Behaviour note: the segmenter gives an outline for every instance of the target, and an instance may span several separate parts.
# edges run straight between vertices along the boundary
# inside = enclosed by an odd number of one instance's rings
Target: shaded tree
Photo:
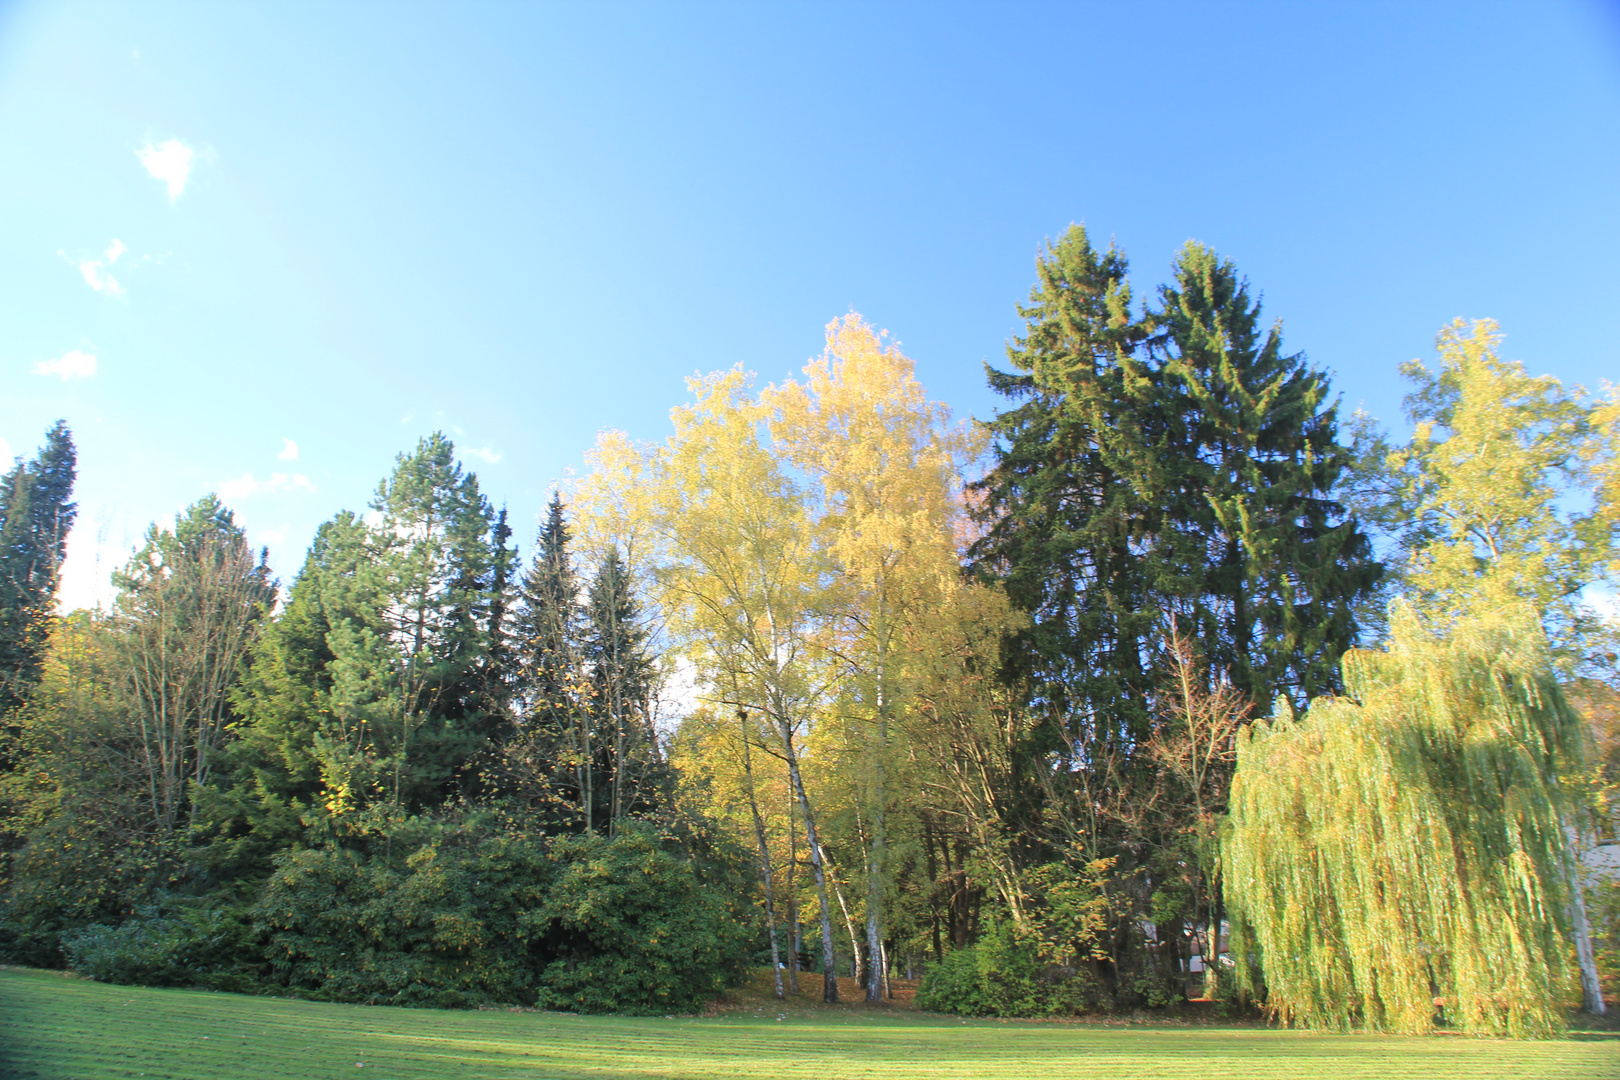
[[[76,517],[76,504],[70,501],[76,473],[76,453],[65,421],[58,421],[46,434],[45,442],[32,462],[18,462],[0,478],[0,717],[21,706],[38,680],[49,633],[49,621],[70,530]]]

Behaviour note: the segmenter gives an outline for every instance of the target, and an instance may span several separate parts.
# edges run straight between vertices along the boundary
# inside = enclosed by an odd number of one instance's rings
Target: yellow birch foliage
[[[1582,638],[1594,628],[1580,603],[1582,588],[1620,572],[1615,496],[1620,493],[1620,400],[1595,404],[1581,387],[1566,388],[1552,376],[1535,377],[1497,354],[1503,336],[1492,320],[1458,320],[1442,329],[1437,341],[1440,363],[1433,373],[1416,360],[1401,369],[1417,386],[1406,402],[1416,428],[1410,445],[1390,453],[1387,460],[1399,490],[1397,510],[1409,560],[1406,577],[1407,596],[1436,626],[1496,604],[1525,601],[1540,612],[1558,650],[1582,652]],[[1590,511],[1577,506],[1588,494],[1594,498]]]

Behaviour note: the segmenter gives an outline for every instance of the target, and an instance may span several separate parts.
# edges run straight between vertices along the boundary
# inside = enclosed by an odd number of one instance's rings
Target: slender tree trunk
[[[812,867],[818,890],[823,958],[823,996],[825,1002],[834,1003],[838,1001],[833,935],[828,891],[822,852],[817,837],[811,805],[802,778],[796,752],[793,748],[791,727],[785,719],[780,721],[791,780],[801,806]]]
[[[1219,863],[1211,878],[1210,893],[1211,900],[1209,924],[1207,930],[1203,961],[1205,966],[1204,997],[1214,1000],[1219,992],[1220,968],[1220,940],[1225,917],[1225,911]]]
[[[932,944],[936,963],[942,961],[943,956],[938,905],[940,889],[933,831],[931,817],[925,814],[923,818],[923,828],[927,868],[930,884],[929,909]]]
[[[886,800],[886,758],[888,746],[888,697],[885,682],[887,651],[886,634],[879,637],[877,702],[878,724],[878,742],[874,774],[874,793],[872,813],[872,832],[868,862],[868,890],[866,927],[868,968],[865,998],[868,1003],[879,1003],[883,997],[882,930],[881,914],[884,896]]]
[[[883,966],[881,962],[882,952],[880,914],[882,899],[882,885],[879,868],[882,851],[881,815],[874,823],[874,833],[872,857],[869,871],[868,908],[866,922],[867,953],[868,961],[866,999],[868,1003],[876,1003],[882,1000]]]
[[[779,951],[772,887],[772,869],[765,825],[757,803],[751,763],[751,753],[747,728],[747,713],[739,709],[738,718],[743,727],[741,732],[744,755],[746,786],[759,849],[775,994],[778,999],[784,998],[783,977]]]
[[[588,710],[581,709],[578,724],[581,741],[581,790],[586,834],[594,834],[594,767],[591,722]]]
[[[1590,1014],[1601,1016],[1606,1014],[1606,1007],[1595,962],[1578,866],[1577,834],[1573,826],[1567,819],[1562,823],[1566,842],[1566,862],[1570,893],[1570,913],[1583,992],[1583,1009]]]
[[[796,818],[792,811],[792,794],[790,791],[787,817],[789,828],[788,889],[789,918],[791,923],[790,946],[791,951],[788,966],[789,990],[797,996],[800,992],[798,976],[799,968],[799,959],[802,949],[801,931],[796,888],[797,855]]]
[[[843,892],[834,874],[832,881],[834,893],[846,925],[846,932],[850,941],[852,954],[851,959],[851,977],[860,982],[862,978],[862,952],[854,921],[850,914]]]
[[[868,967],[865,997],[868,1003],[876,1003],[882,1000],[881,955],[882,926],[881,915],[884,893],[885,798],[883,764],[880,757],[876,770],[875,796],[868,864],[868,887],[866,929]],[[880,745],[879,754],[884,752]]]
[[[624,768],[624,728],[622,712],[623,700],[617,620],[618,595],[617,574],[610,590],[609,617],[611,648],[611,681],[609,689],[609,700],[614,722],[614,741],[609,836],[616,835],[619,819],[621,815],[622,779]],[[769,881],[767,877],[767,908],[769,908]],[[774,944],[774,923],[771,930]]]

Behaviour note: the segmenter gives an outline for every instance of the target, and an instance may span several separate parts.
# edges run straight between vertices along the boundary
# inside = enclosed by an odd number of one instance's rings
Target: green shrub
[[[36,967],[58,968],[64,965],[63,935],[89,926],[119,924],[133,908],[153,903],[154,886],[168,879],[173,864],[157,844],[130,839],[113,815],[100,816],[81,806],[66,807],[30,833],[25,844],[0,863],[6,875],[0,882],[0,961]]]
[[[467,848],[449,844],[430,844],[399,860],[337,848],[310,849],[282,855],[255,908],[258,925],[268,938],[268,957],[278,980],[291,990],[317,999],[412,1005],[467,1005],[486,1001],[532,1003],[536,998],[535,975],[543,956],[536,950],[542,935],[530,914],[541,906],[554,869],[540,841],[525,837],[492,837]]]
[[[503,835],[470,842],[452,837],[433,842],[400,860],[334,848],[307,850],[282,856],[255,909],[277,979],[294,992],[321,999],[409,1005],[471,1006],[486,1002],[534,1004],[583,1012],[685,1010],[718,993],[743,970],[752,929],[746,889],[739,889],[724,861],[706,865],[648,826],[628,825],[619,836],[543,840],[535,836]]]
[[[927,970],[916,994],[916,1005],[924,1010],[968,1016],[1023,1017],[1077,1015],[1095,1011],[1106,1003],[1102,988],[1088,972],[1054,967],[1043,962],[1033,946],[1019,939],[1010,924],[992,924],[976,945],[954,951]]]
[[[72,970],[102,982],[154,986],[197,986],[245,993],[262,987],[257,943],[240,909],[228,906],[208,909],[185,907],[165,912],[156,904],[143,909],[120,924],[95,924],[62,934],[62,949]]]
[[[754,920],[746,891],[734,880],[705,880],[697,863],[662,848],[653,830],[632,827],[613,840],[582,836],[559,842],[554,849],[559,872],[536,919],[545,921],[556,956],[541,973],[542,1001],[547,1007],[587,1012],[623,1011],[649,1013],[687,1010],[719,994],[744,971],[752,943]]]

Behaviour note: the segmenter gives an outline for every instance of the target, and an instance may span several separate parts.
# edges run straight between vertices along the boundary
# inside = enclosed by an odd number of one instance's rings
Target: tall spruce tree
[[[588,591],[581,653],[589,688],[589,710],[599,746],[592,763],[603,779],[597,784],[593,817],[615,833],[622,818],[642,814],[661,805],[669,778],[660,758],[657,736],[652,724],[653,662],[647,647],[647,633],[630,587],[630,578],[616,548],[603,557]]]
[[[1094,727],[1097,739],[1123,743],[1145,736],[1148,695],[1153,681],[1146,664],[1158,615],[1140,553],[1157,539],[1162,514],[1156,504],[1156,443],[1162,440],[1155,377],[1141,351],[1149,327],[1132,310],[1126,257],[1114,247],[1103,253],[1092,247],[1084,227],[1075,225],[1040,258],[1030,302],[1018,308],[1027,330],[1008,347],[1011,372],[985,367],[991,388],[1019,404],[985,424],[995,441],[995,467],[974,486],[984,535],[970,548],[969,557],[981,574],[1001,580],[1011,600],[1033,617],[1007,654],[1013,676],[1028,680],[1038,709]]]
[[[504,786],[544,815],[555,828],[593,832],[598,824],[594,741],[591,715],[583,702],[587,691],[582,658],[582,619],[579,584],[570,549],[571,535],[560,494],[554,494],[537,538],[535,555],[523,576],[510,648],[516,665],[515,692],[517,730],[503,753]]]
[[[24,703],[31,688],[38,682],[49,632],[48,618],[53,605],[68,535],[77,513],[71,498],[76,472],[76,453],[66,421],[59,421],[47,432],[43,447],[30,463],[17,462],[0,480],[0,717]]]
[[[1175,263],[1173,283],[1161,287],[1152,344],[1166,438],[1158,448],[1159,501],[1166,513],[1148,563],[1156,596],[1202,640],[1208,662],[1259,705],[1284,692],[1297,704],[1339,687],[1338,657],[1357,640],[1355,608],[1381,576],[1365,532],[1331,493],[1352,457],[1338,439],[1338,421],[1326,374],[1307,365],[1304,355],[1283,353],[1280,323],[1263,330],[1260,306],[1231,262],[1189,241]]]
[[[1277,691],[1297,698],[1337,686],[1336,660],[1355,640],[1354,608],[1379,575],[1366,539],[1331,495],[1349,454],[1339,445],[1325,377],[1282,349],[1280,332],[1259,327],[1259,307],[1230,263],[1194,244],[1184,250],[1155,307],[1134,310],[1122,253],[1094,249],[1083,228],[1075,227],[1042,255],[1030,304],[1019,309],[1028,329],[1009,346],[1010,372],[989,371],[992,387],[1018,403],[986,425],[995,440],[993,469],[975,486],[983,535],[968,552],[978,573],[1000,581],[1031,622],[1004,650],[1004,680],[1020,690],[1036,721],[1013,754],[1014,781],[1000,815],[1024,841],[1023,861],[1084,856],[1113,859],[1109,891],[1122,905],[1107,945],[1118,980],[1174,983],[1181,932],[1144,946],[1141,921],[1193,931],[1208,927],[1210,882],[1188,892],[1174,884],[1201,860],[1183,825],[1197,815],[1155,756],[1166,720],[1156,701],[1176,662],[1165,643],[1191,633],[1200,690],[1214,692],[1228,679],[1242,698],[1265,705]]]
[[[987,424],[997,440],[993,470],[976,485],[985,534],[969,552],[979,570],[1004,580],[1010,596],[1034,618],[1014,654],[1043,708],[1097,725],[1099,738],[1127,741],[1143,736],[1159,643],[1170,614],[1196,632],[1208,663],[1259,703],[1282,691],[1299,700],[1337,686],[1337,657],[1355,641],[1354,604],[1375,585],[1380,571],[1364,533],[1331,494],[1350,454],[1337,440],[1337,417],[1325,374],[1308,367],[1302,354],[1284,354],[1278,326],[1262,332],[1259,306],[1232,265],[1196,243],[1185,247],[1155,309],[1133,315],[1124,255],[1097,252],[1077,225],[1042,257],[1030,306],[1019,308],[1029,330],[1008,349],[1014,372],[989,371],[992,388],[1020,403]]]

